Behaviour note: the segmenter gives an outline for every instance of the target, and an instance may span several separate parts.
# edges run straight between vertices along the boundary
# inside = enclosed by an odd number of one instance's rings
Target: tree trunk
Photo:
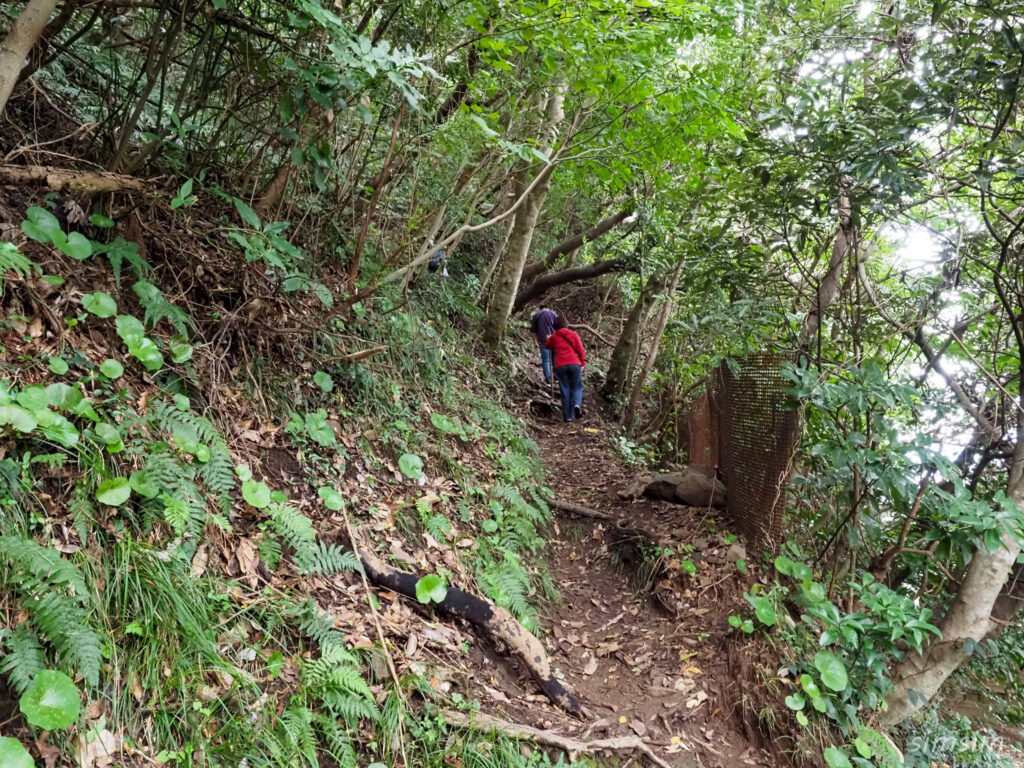
[[[969,656],[964,645],[968,639],[979,642],[996,627],[992,619],[993,610],[1021,549],[1019,544],[1011,536],[1003,535],[1003,547],[993,552],[981,548],[975,551],[962,584],[948,612],[940,623],[941,638],[926,646],[923,653],[908,655],[896,668],[894,689],[887,699],[888,709],[883,715],[883,723],[891,726],[903,721],[917,712],[932,698],[946,680]],[[1024,508],[1024,415],[1019,414],[1017,422],[1017,440],[1010,468],[1007,495],[1020,508]]]
[[[522,274],[529,252],[538,217],[550,186],[553,165],[549,165],[542,171],[543,177],[530,193],[521,207],[516,211],[507,250],[499,265],[494,288],[483,325],[483,337],[488,344],[495,346],[501,341],[518,292]],[[553,88],[547,100],[544,147],[552,147],[558,128],[564,117],[563,104],[567,87],[563,84]],[[518,171],[515,178],[516,196],[522,194],[529,182],[529,169],[525,167]]]
[[[641,290],[624,326],[610,358],[609,365],[601,391],[602,396],[609,398],[619,397],[628,381],[632,361],[639,343],[643,322],[650,299],[660,289],[660,282],[652,276]]]
[[[57,6],[59,0],[30,0],[22,12],[12,25],[6,37],[0,45],[0,113],[2,113],[18,79],[29,52],[39,39],[46,25]]]
[[[606,259],[586,266],[571,268],[552,273],[544,274],[519,292],[515,299],[514,310],[519,310],[531,301],[543,295],[550,289],[567,283],[589,279],[610,272],[624,270],[625,262],[621,259]]]
[[[839,213],[840,223],[836,235],[828,268],[815,294],[814,300],[805,317],[799,337],[799,346],[802,351],[809,352],[820,327],[823,316],[833,301],[839,285],[843,264],[854,241],[854,231],[850,201],[845,189],[841,187],[839,195]]]
[[[629,428],[633,422],[646,379],[653,368],[656,360],[662,338],[664,334],[674,306],[673,297],[680,281],[683,268],[683,262],[679,262],[669,281],[665,298],[646,359],[634,382],[630,395],[629,401],[622,420],[625,427]]]

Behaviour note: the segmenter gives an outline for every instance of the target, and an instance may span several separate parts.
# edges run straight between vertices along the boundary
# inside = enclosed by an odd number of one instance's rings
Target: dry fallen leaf
[[[598,663],[596,657],[591,657],[585,666],[583,670],[583,674],[588,675],[593,675],[597,671],[598,667]]]
[[[119,740],[110,730],[103,729],[88,735],[79,735],[75,741],[75,751],[80,768],[107,768],[113,764],[114,756],[119,750]]]

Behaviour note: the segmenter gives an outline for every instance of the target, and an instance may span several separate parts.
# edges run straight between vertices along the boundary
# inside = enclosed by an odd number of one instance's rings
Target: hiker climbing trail
[[[542,617],[552,667],[559,670],[592,718],[582,725],[555,713],[549,718],[558,730],[592,738],[639,735],[670,765],[706,767],[762,764],[758,755],[738,729],[729,704],[732,700],[725,647],[729,614],[740,610],[745,576],[735,565],[739,547],[718,510],[682,506],[648,498],[625,499],[619,494],[643,473],[614,454],[609,437],[615,429],[592,397],[584,420],[563,424],[555,407],[550,416],[535,413],[529,423],[548,473],[547,482],[564,509],[555,509],[548,554],[552,576],[561,596]]]

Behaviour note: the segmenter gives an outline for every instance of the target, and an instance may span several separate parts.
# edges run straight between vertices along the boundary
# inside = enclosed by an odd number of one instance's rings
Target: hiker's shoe
[[[583,417],[583,411],[581,405],[575,405],[574,408],[574,415],[577,420]]]

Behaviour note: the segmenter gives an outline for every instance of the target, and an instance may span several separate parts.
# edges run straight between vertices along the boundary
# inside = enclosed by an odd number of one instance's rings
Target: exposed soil
[[[613,449],[609,438],[614,431],[598,398],[589,396],[584,419],[566,425],[556,410],[544,406],[549,397],[538,372],[529,367],[530,385],[519,400],[522,413],[532,412],[530,427],[548,471],[548,482],[558,499],[583,505],[612,519],[604,520],[557,512],[550,536],[549,567],[561,598],[544,613],[545,640],[553,664],[586,708],[587,716],[581,723],[551,708],[537,696],[515,696],[518,685],[506,669],[490,678],[513,699],[496,715],[580,737],[642,736],[668,764],[709,768],[773,764],[747,741],[729,703],[737,699],[727,667],[728,616],[741,610],[744,582],[754,576],[738,570],[728,526],[716,510],[692,508],[650,499],[625,500],[618,493],[635,482],[642,470],[626,465]],[[477,660],[486,666],[505,667],[491,658]],[[697,571],[691,575],[683,561],[693,563]]]

